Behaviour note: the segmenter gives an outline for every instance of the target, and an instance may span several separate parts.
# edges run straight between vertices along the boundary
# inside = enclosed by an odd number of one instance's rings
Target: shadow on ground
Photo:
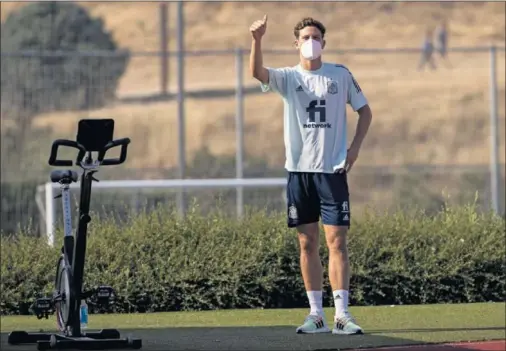
[[[420,341],[400,338],[395,338],[377,334],[391,332],[399,333],[403,331],[376,330],[365,335],[347,336],[339,336],[330,334],[302,335],[295,334],[294,327],[281,326],[277,327],[230,327],[208,328],[182,328],[138,330],[122,330],[122,338],[130,335],[143,340],[143,350],[275,350],[307,350],[324,351],[393,346],[411,345],[420,344]],[[7,333],[2,333],[0,349],[4,351],[14,351],[37,350],[36,345],[24,345],[12,346],[7,344]],[[410,331],[430,332],[447,330],[452,331],[457,329],[417,329]],[[465,346],[452,347],[452,351],[462,351],[471,350],[464,347]],[[494,330],[497,328],[477,328],[481,330]]]

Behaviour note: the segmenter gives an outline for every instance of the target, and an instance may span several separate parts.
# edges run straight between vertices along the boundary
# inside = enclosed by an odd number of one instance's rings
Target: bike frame
[[[79,210],[79,219],[75,237],[73,237],[72,230],[72,221],[69,184],[62,184],[62,200],[64,223],[64,253],[71,268],[73,289],[77,294],[74,301],[74,306],[69,306],[70,310],[70,336],[81,336],[81,329],[79,315],[82,296],[82,290],[86,249],[88,224],[91,220],[89,213],[91,198],[91,191],[93,179],[93,174],[97,172],[99,167],[99,163],[92,160],[90,151],[80,166],[84,170],[81,179]],[[75,247],[75,256],[73,254]]]
[[[37,318],[48,317],[51,310],[51,303],[67,301],[68,313],[64,335],[44,332],[35,333],[19,330],[11,332],[8,337],[8,344],[15,345],[36,343],[39,350],[62,349],[105,350],[130,348],[137,349],[142,348],[142,340],[137,338],[121,338],[118,329],[103,329],[97,332],[90,332],[82,333],[80,322],[80,311],[81,299],[99,295],[105,290],[109,299],[112,288],[105,286],[100,286],[89,291],[82,291],[83,284],[88,224],[92,220],[89,214],[91,197],[92,182],[97,180],[93,176],[101,165],[106,166],[119,165],[125,162],[127,155],[127,148],[130,143],[130,138],[125,138],[113,140],[114,120],[110,119],[84,119],[79,122],[77,141],[62,139],[55,140],[52,145],[51,152],[48,162],[50,166],[63,167],[80,166],[83,170],[80,181],[80,196],[77,228],[74,236],[72,232],[72,220],[70,192],[70,184],[77,181],[77,175],[73,170],[62,171],[55,171],[51,173],[51,181],[60,183],[63,210],[64,232],[64,241],[61,255],[58,262],[63,262],[64,267],[58,266],[56,274],[68,274],[70,280],[68,288],[69,295],[62,298],[61,291],[56,291],[52,299],[42,298],[36,300]],[[64,146],[79,150],[76,161],[57,159],[58,148]],[[120,158],[105,159],[105,155],[108,150],[121,145]],[[57,290],[61,281],[61,276],[57,276],[55,283]],[[92,152],[99,152],[96,160],[92,160]]]
[[[64,235],[64,243],[63,250],[64,258],[66,258],[66,264],[71,265],[73,252],[74,240],[72,228],[71,200],[70,199],[70,184],[66,183],[62,183],[60,189],[61,187],[62,207],[63,213]]]

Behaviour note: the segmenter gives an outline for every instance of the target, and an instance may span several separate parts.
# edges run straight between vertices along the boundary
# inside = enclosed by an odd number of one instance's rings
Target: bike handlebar
[[[54,141],[51,148],[51,152],[50,157],[48,163],[52,166],[62,166],[69,167],[73,165],[72,160],[57,160],[58,147],[65,146],[74,148],[79,149],[78,160],[83,158],[87,150],[80,144],[75,141],[60,139]]]
[[[117,165],[121,164],[126,160],[127,154],[127,149],[129,144],[131,140],[128,138],[124,138],[122,139],[114,140],[110,142],[105,146],[103,150],[99,152],[98,156],[98,160],[100,164],[105,166],[112,165]],[[108,150],[117,146],[121,146],[120,154],[120,158],[108,159],[104,160],[105,154]]]
[[[126,159],[128,146],[131,140],[127,137],[122,139],[114,140],[108,143],[103,149],[99,151],[98,158],[100,165],[108,166],[111,165],[118,165],[124,163]],[[85,156],[88,151],[84,146],[75,141],[59,139],[54,141],[51,148],[51,152],[49,160],[49,165],[54,166],[62,166],[69,167],[73,165],[72,160],[58,160],[57,157],[58,149],[61,145],[78,149],[79,151],[75,164],[80,165]],[[121,145],[120,158],[104,159],[105,154],[108,150]]]

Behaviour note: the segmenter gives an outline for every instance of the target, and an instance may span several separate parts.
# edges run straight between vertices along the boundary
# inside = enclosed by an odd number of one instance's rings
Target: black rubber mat
[[[208,328],[183,328],[136,330],[121,330],[122,337],[132,336],[143,339],[143,350],[270,350],[337,350],[416,344],[421,343],[414,340],[388,337],[383,335],[373,334],[346,336],[328,334],[302,335],[296,334],[294,326],[287,327],[230,327]],[[14,351],[37,350],[36,345],[7,345],[7,333],[1,333],[1,351]]]

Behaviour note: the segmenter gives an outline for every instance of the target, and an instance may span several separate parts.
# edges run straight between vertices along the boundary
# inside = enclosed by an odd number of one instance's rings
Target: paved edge
[[[389,347],[358,349],[353,349],[348,351],[359,351],[363,350],[372,351],[383,351],[387,350],[404,351],[445,351],[456,350],[469,351],[473,350],[480,351],[506,351],[506,340],[492,340],[494,341],[472,342],[464,342],[452,343],[434,344],[412,345]]]

